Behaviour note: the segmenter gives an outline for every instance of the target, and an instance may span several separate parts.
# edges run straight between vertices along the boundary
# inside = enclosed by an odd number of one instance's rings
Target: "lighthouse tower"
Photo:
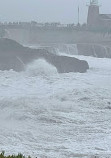
[[[99,9],[98,0],[90,0],[90,3],[88,7],[88,12],[87,23],[88,27],[92,27],[90,28],[94,27],[97,27],[99,23]]]

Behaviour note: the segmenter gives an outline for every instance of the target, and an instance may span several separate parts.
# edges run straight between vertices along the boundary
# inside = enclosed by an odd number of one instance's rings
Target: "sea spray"
[[[47,62],[43,59],[39,59],[32,62],[32,63],[28,65],[26,69],[26,73],[30,76],[34,77],[35,76],[50,76],[56,74],[57,74],[57,70],[56,67],[53,66]]]
[[[57,77],[58,74],[56,68],[49,64],[45,61],[41,59],[35,61],[28,66],[24,72],[4,71],[0,71],[0,151],[5,150],[7,154],[15,154],[22,153],[34,157],[43,158],[41,157],[55,158],[78,157],[81,153],[81,157],[85,157],[82,155],[87,155],[86,158],[92,157],[89,155],[93,155],[97,154],[101,157],[110,157],[111,153],[111,136],[110,132],[111,112],[110,108],[111,96],[110,98],[111,90],[111,84],[110,80],[111,76],[111,64],[110,59],[100,59],[92,57],[78,56],[78,58],[82,60],[85,59],[89,62],[90,68],[88,72],[83,74],[79,73],[69,73],[59,74],[59,77]],[[42,61],[42,68],[36,65],[41,65]],[[44,77],[46,74],[47,78]],[[36,71],[33,73],[31,72]]]
[[[78,51],[77,44],[64,44],[66,43],[60,44],[54,43],[51,43],[47,44],[37,45],[33,46],[35,45],[31,46],[28,46],[28,47],[36,49],[45,49],[50,53],[58,55],[78,55]]]

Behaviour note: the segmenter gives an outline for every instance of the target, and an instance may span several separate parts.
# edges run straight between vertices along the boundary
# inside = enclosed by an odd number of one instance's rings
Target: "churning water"
[[[93,155],[99,155],[103,157],[111,156],[111,81],[110,83],[111,75],[111,63],[110,59],[99,59],[91,57],[76,56],[76,57],[87,60],[89,64],[90,68],[87,73],[82,74],[80,73],[76,73],[58,74],[57,69],[43,60],[39,60],[35,61],[26,67],[26,71],[18,73],[12,70],[8,71],[0,71],[0,151],[5,150],[7,154],[13,154],[22,153],[26,155],[31,155],[32,157],[43,158],[64,158],[85,157],[89,158]]]

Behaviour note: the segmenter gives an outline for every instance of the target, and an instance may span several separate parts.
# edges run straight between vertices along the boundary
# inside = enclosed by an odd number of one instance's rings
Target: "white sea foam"
[[[6,71],[0,71],[0,151],[5,150],[7,155],[8,154],[16,153],[20,152],[24,154],[29,155],[40,158],[46,157],[49,158],[64,158],[71,157],[69,158],[80,157],[90,157],[97,154],[104,158],[111,155],[111,109],[110,111],[111,103],[111,81],[110,83],[111,75],[111,63],[110,59],[99,59],[91,57],[75,56],[81,59],[85,59],[88,61],[90,68],[87,73],[82,74],[78,73],[58,74],[56,68],[49,64],[43,60],[38,60],[31,64],[27,67],[26,71],[19,73],[12,71],[14,70]]]
[[[39,59],[37,60],[36,60],[27,66],[26,71],[30,76],[49,76],[55,74],[57,74],[57,70],[56,67],[53,66],[47,62],[43,59]]]

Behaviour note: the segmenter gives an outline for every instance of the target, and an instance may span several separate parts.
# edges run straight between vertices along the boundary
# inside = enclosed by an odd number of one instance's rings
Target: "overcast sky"
[[[80,8],[80,21],[81,23],[86,22],[87,15],[87,11],[86,2],[89,0],[0,0],[0,21],[30,21],[34,20],[40,22],[52,22],[71,23],[77,23],[77,11],[78,5]],[[101,5],[100,12],[102,13],[106,13],[110,14],[111,12],[111,0],[99,0],[99,2],[102,6]]]

